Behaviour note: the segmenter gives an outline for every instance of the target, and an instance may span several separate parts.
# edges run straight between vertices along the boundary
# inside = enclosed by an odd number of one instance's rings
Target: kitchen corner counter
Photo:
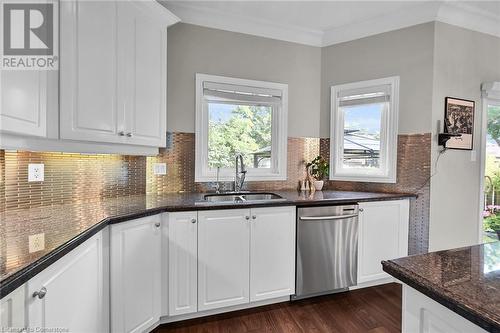
[[[161,195],[139,195],[73,202],[59,205],[44,206],[19,210],[7,210],[0,213],[0,255],[0,299],[8,294],[108,225],[164,212],[238,208],[247,207],[284,206],[304,206],[402,199],[416,196],[412,194],[329,191],[318,191],[313,193],[292,191],[271,191],[285,198],[276,202],[210,203],[203,201],[203,193],[177,193]],[[45,249],[34,253],[28,252],[28,235],[45,233]]]
[[[487,331],[492,332],[500,332],[500,242],[494,242],[485,244],[413,256],[381,262],[384,270],[402,282],[432,299]]]

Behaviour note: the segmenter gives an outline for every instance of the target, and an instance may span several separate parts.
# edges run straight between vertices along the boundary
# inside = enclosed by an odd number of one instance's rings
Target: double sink
[[[210,194],[204,195],[204,201],[212,203],[232,203],[257,202],[265,202],[282,201],[286,199],[276,194],[272,193],[266,193],[244,192],[242,193],[234,193],[214,194]]]

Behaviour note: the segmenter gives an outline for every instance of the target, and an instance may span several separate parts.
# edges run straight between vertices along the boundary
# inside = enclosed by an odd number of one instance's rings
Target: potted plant
[[[484,223],[485,229],[489,231],[496,232],[498,239],[500,239],[500,213],[495,213],[497,214],[492,214],[488,216],[484,219]]]
[[[329,172],[329,165],[326,161],[322,156],[318,156],[310,162],[305,165],[307,169],[309,174],[314,178],[313,184],[316,190],[320,191],[323,187],[324,183],[324,179],[328,176]]]

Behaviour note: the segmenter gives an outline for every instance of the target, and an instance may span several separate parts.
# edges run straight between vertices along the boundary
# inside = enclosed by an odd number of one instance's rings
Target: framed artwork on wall
[[[475,103],[474,101],[450,97],[445,97],[445,104],[444,127],[444,133],[455,134],[460,134],[460,136],[452,137],[446,142],[446,148],[452,149],[469,150],[473,149],[474,114],[475,110]]]

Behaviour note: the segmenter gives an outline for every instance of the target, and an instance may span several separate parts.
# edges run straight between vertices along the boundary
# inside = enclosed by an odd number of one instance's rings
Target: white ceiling
[[[481,32],[500,36],[500,1],[303,1],[259,1],[255,0],[239,1],[195,1],[185,0],[181,1],[159,0],[164,5],[180,18],[183,22],[232,31],[317,46],[324,46],[346,41],[435,20],[461,26]]]

